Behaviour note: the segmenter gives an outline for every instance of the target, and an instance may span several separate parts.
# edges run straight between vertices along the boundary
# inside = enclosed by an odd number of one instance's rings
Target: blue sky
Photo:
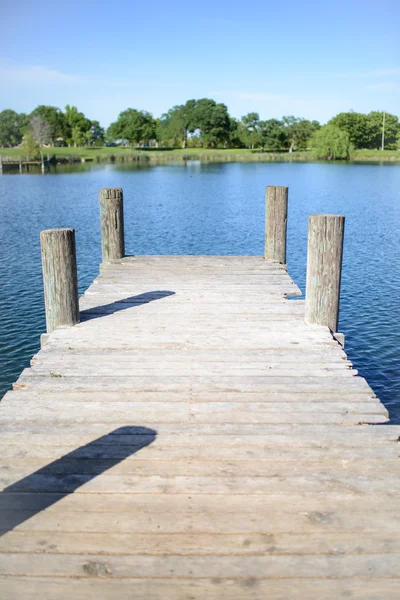
[[[29,113],[37,104],[50,104],[62,108],[67,104],[74,104],[90,118],[97,119],[106,127],[124,109],[130,107],[148,110],[157,116],[190,98],[209,97],[225,103],[233,116],[239,117],[250,111],[258,111],[262,119],[291,114],[324,122],[338,112],[352,109],[356,111],[384,110],[400,115],[400,45],[398,32],[400,21],[400,2],[392,0],[275,1],[198,0],[136,1],[72,0],[60,3],[46,0],[36,3],[20,0],[0,5],[0,110],[8,108]]]

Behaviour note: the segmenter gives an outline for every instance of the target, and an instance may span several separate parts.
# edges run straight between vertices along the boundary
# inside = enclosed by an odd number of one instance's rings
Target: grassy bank
[[[225,162],[243,162],[294,161],[307,162],[313,160],[312,151],[293,152],[266,152],[262,153],[256,150],[242,149],[205,149],[201,148],[177,149],[163,149],[137,150],[129,148],[113,147],[87,148],[74,148],[51,148],[45,149],[45,156],[55,157],[55,162],[119,162],[144,161],[159,162],[175,160],[195,160]],[[400,151],[356,150],[350,160],[371,162],[384,161],[395,162],[400,160]],[[0,153],[5,161],[7,156],[13,160],[19,159],[21,152],[19,148],[0,148]]]

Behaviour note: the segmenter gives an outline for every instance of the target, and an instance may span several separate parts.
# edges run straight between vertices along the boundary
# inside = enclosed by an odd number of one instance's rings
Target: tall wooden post
[[[123,191],[119,188],[104,188],[100,190],[100,215],[101,227],[102,249],[102,262],[106,263],[123,258],[125,254],[124,237],[123,199]]]
[[[45,304],[47,333],[50,333],[59,326],[72,326],[79,322],[79,310],[76,253],[75,236],[74,229],[67,228],[63,229],[51,229],[42,231],[40,235]]]
[[[266,215],[265,238],[265,247],[264,258],[278,261],[279,263],[286,264],[286,247],[287,225],[288,201],[288,187],[280,186],[267,186],[266,191]]]
[[[325,325],[335,334],[338,330],[340,291],[343,244],[345,217],[338,215],[321,215],[309,215],[306,294],[306,308],[305,317],[306,323]]]

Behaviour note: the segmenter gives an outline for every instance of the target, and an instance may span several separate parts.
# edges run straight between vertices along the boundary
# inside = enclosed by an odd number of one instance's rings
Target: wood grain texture
[[[388,413],[326,326],[305,324],[305,301],[288,301],[287,295],[301,294],[281,264],[258,257],[138,257],[119,258],[102,265],[100,274],[80,300],[82,321],[73,328],[59,328],[48,335],[47,342],[0,403],[0,598],[13,599],[76,600],[127,598],[174,600],[278,600],[397,599],[400,592],[398,573],[400,546],[399,426],[374,427],[388,420]]]
[[[100,205],[100,215],[102,248],[102,260],[104,264],[121,258],[125,255],[124,235],[123,194],[122,189],[118,188],[102,188],[99,193]]]
[[[44,230],[40,234],[42,265],[47,332],[50,333],[60,326],[72,326],[79,322],[79,311],[75,231],[69,228]]]
[[[264,255],[265,259],[270,259],[275,260],[279,263],[286,264],[286,248],[287,226],[288,204],[288,188],[283,186],[267,186],[266,191],[266,216],[265,239],[265,251]]]
[[[306,289],[306,306],[305,319],[306,323],[326,326],[334,333],[338,332],[341,275],[344,231],[345,217],[338,215],[310,215],[309,220],[307,266]]]

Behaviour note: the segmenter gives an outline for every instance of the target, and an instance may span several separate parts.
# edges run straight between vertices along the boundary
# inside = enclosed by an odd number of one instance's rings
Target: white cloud
[[[19,66],[15,67],[9,66],[4,66],[0,65],[0,77],[2,82],[8,84],[20,85],[35,84],[40,85],[56,83],[65,83],[67,84],[83,82],[85,79],[41,66]]]
[[[90,86],[97,85],[110,88],[132,88],[132,84],[127,80],[109,79],[92,75],[79,75],[66,73],[40,65],[31,65],[25,66],[0,63],[0,79],[3,84],[19,86],[40,85],[71,85]]]

